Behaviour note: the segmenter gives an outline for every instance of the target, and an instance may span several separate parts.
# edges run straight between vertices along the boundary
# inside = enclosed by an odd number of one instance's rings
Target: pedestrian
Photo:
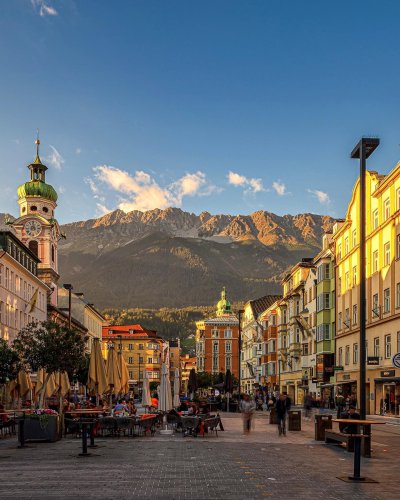
[[[278,429],[279,435],[286,435],[286,418],[291,406],[291,399],[287,396],[287,392],[282,392],[276,402],[276,407],[275,405],[276,410]]]
[[[307,393],[304,400],[305,417],[305,421],[306,420],[310,421],[311,419],[312,398],[312,396],[308,393]]]
[[[252,420],[255,409],[255,405],[254,400],[252,400],[248,394],[244,394],[241,402],[240,407],[243,417],[243,434],[249,434],[251,427]]]

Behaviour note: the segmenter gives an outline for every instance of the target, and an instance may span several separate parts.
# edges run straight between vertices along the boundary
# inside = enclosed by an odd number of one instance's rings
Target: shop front
[[[397,370],[391,370],[381,371],[379,377],[375,378],[375,414],[396,416],[400,416],[400,378],[399,374],[395,374]]]

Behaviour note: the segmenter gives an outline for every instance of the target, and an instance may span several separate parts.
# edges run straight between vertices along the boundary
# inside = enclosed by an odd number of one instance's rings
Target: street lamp
[[[63,284],[63,286],[67,291],[68,289],[68,326],[70,330],[71,328],[71,314],[72,296],[72,292],[73,288],[72,284]]]
[[[239,324],[238,333],[238,378],[239,394],[239,398],[240,400],[241,386],[241,356],[242,340],[241,336],[242,334],[241,323],[241,319],[244,312],[244,310],[239,308],[238,313],[238,320]]]
[[[366,190],[366,182],[365,178],[366,166],[366,160],[375,150],[379,145],[380,142],[378,138],[362,138],[355,147],[351,154],[351,158],[360,160],[360,209],[359,213],[360,219],[360,281],[359,296],[360,318],[360,414],[361,419],[366,419],[366,395],[365,391],[366,387],[366,268],[365,234],[366,216],[366,202],[365,198]]]
[[[141,379],[141,355],[139,352],[139,364],[138,381],[138,391],[139,399],[141,399],[141,389],[140,385]]]

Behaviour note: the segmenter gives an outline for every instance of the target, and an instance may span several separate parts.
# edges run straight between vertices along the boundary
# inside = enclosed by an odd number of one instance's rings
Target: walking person
[[[249,434],[253,417],[254,412],[256,407],[254,400],[252,400],[248,394],[245,394],[240,404],[240,408],[243,416],[243,430],[244,434]]]
[[[279,435],[286,435],[286,418],[289,411],[291,407],[291,399],[287,396],[287,392],[282,392],[276,402],[276,407],[275,405],[276,410],[277,420]]]
[[[312,397],[310,393],[307,393],[304,400],[305,419],[306,420],[310,421],[311,419],[312,398]]]

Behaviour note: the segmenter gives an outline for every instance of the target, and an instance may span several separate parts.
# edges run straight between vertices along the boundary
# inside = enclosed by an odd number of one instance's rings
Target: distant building
[[[0,337],[10,342],[15,339],[20,329],[34,321],[41,322],[47,320],[47,297],[51,292],[50,288],[38,278],[38,268],[39,258],[10,231],[0,231]]]
[[[259,316],[259,320],[263,326],[263,339],[261,363],[261,378],[263,386],[270,392],[279,390],[279,373],[278,358],[277,354],[278,350],[278,326],[280,318],[280,307],[279,309],[280,298],[266,308]]]
[[[147,329],[138,324],[124,326],[116,325],[103,326],[102,331],[102,344],[103,354],[106,359],[110,344],[113,344],[116,350],[121,350],[128,368],[129,376],[129,383],[132,389],[135,388],[138,393],[143,383],[144,373],[147,372],[150,381],[160,382],[161,366],[166,345],[165,341],[158,335],[156,331]]]
[[[179,376],[181,376],[181,368],[180,361],[181,353],[180,338],[168,341],[169,349],[169,362],[170,376],[170,380],[173,381],[175,377],[175,369],[178,368],[179,372]]]
[[[95,338],[101,341],[102,339],[102,328],[107,322],[100,312],[96,310],[93,304],[87,302],[84,298],[84,293],[77,293],[71,292],[71,314],[72,318],[84,326],[87,330],[88,341],[87,342],[87,349],[90,353]],[[63,288],[58,288],[58,308],[68,316],[69,311],[69,291]]]
[[[197,358],[194,356],[190,357],[188,354],[184,356],[181,356],[180,360],[181,368],[181,389],[183,392],[187,392],[187,386],[189,378],[190,372],[194,368],[196,372],[197,370]]]
[[[197,371],[215,374],[224,373],[229,369],[235,377],[238,377],[239,364],[238,351],[238,343],[239,325],[237,317],[233,314],[231,304],[227,299],[225,288],[222,289],[220,302],[218,302],[215,315],[207,319],[196,322],[196,347]]]

